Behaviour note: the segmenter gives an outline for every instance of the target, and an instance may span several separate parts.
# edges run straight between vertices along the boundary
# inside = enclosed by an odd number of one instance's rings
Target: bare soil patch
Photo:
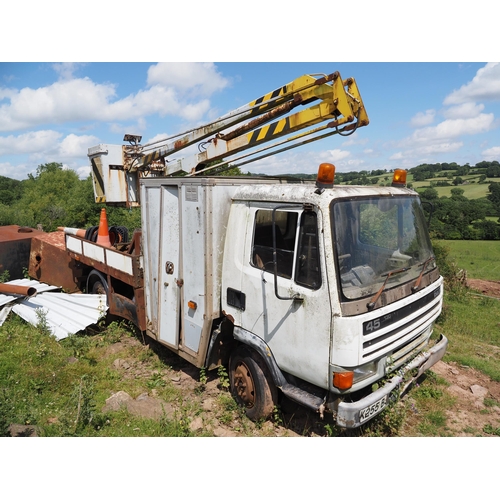
[[[477,279],[472,279],[468,278],[467,283],[468,287],[479,292],[484,295],[495,298],[500,298],[500,282],[496,281],[483,280]]]
[[[447,426],[454,436],[488,436],[492,433],[484,430],[500,430],[500,383],[492,380],[487,376],[472,368],[459,365],[453,362],[447,363],[440,361],[431,370],[443,378],[450,384],[446,389],[456,399],[452,410],[447,410]]]

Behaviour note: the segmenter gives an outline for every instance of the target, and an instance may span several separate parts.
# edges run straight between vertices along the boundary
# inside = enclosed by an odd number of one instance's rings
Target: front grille
[[[432,321],[437,317],[440,309],[440,302],[439,300],[434,303],[429,298],[435,299],[434,292],[430,292],[426,297],[389,315],[399,319],[403,316],[408,318],[410,314],[416,312],[416,304],[420,305],[421,313],[402,322],[386,321],[387,326],[378,328],[374,331],[369,330],[382,323],[375,320],[367,322],[363,325],[363,335],[364,341],[362,347],[362,359],[368,361],[379,357],[384,354],[390,354],[402,349],[405,345],[410,344],[414,345],[414,341],[422,335],[428,338],[429,331],[427,328]],[[438,292],[437,296],[439,296],[439,287]],[[406,311],[411,313],[405,314]]]

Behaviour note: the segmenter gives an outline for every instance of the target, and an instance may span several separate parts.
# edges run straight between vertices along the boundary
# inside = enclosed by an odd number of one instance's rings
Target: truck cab
[[[244,185],[234,193],[228,224],[224,252],[222,287],[222,309],[233,325],[235,338],[258,353],[265,362],[264,375],[287,395],[320,412],[330,410],[337,414],[337,424],[347,427],[359,426],[381,410],[420,374],[444,354],[448,340],[441,338],[435,345],[431,339],[433,324],[442,309],[443,280],[436,266],[419,199],[415,192],[403,187],[366,187],[334,186],[324,189],[312,184]],[[232,364],[235,393],[247,407],[260,403],[255,396],[256,380],[244,359]],[[383,388],[373,391],[371,387],[385,379],[389,380]]]

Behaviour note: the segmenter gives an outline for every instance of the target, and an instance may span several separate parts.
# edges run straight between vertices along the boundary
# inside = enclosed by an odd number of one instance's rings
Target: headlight
[[[363,365],[352,370],[348,369],[343,369],[337,366],[332,373],[332,385],[338,389],[343,390],[349,389],[355,384],[363,380],[372,376],[377,373],[377,363],[373,361]]]
[[[371,362],[358,367],[353,370],[354,374],[354,378],[353,383],[355,384],[377,373],[377,363],[374,361]]]

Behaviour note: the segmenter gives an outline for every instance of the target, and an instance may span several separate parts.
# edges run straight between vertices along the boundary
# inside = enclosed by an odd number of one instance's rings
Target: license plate
[[[387,403],[387,395],[382,398],[376,402],[369,406],[359,411],[359,419],[360,423],[362,423],[381,411],[385,407]]]

